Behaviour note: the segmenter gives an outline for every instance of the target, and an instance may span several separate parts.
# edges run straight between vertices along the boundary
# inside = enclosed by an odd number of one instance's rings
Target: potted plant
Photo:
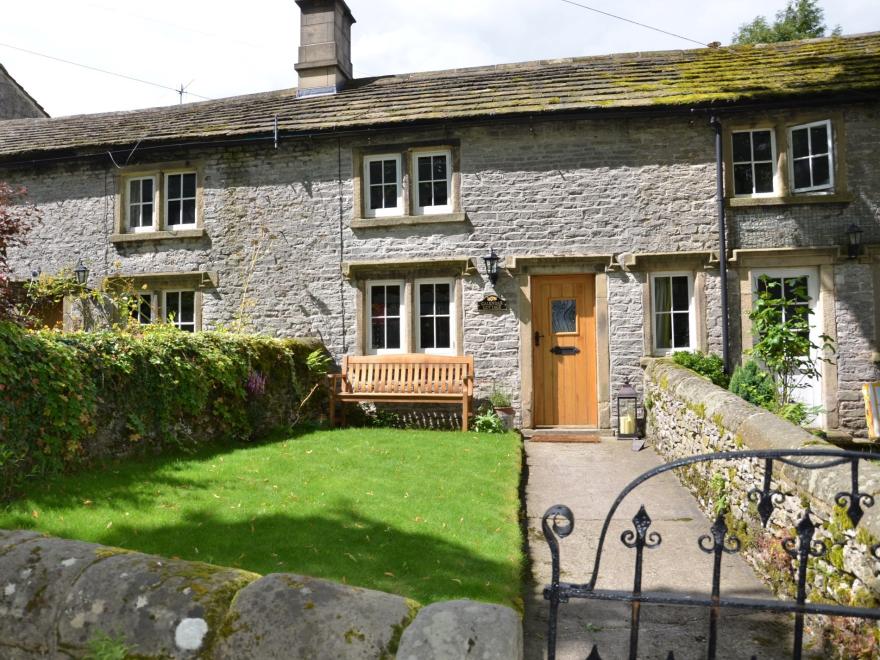
[[[511,404],[511,397],[505,390],[499,389],[493,385],[493,389],[489,397],[489,400],[495,412],[502,421],[506,430],[509,430],[513,428],[515,416],[515,411]]]

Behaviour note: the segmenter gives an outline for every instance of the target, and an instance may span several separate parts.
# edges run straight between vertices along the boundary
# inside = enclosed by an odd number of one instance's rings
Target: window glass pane
[[[434,313],[434,286],[430,284],[421,284],[419,289],[420,309],[420,315],[430,315]]]
[[[658,349],[668,349],[672,348],[672,341],[671,314],[656,314],[656,345]]]
[[[689,327],[689,316],[685,313],[674,313],[672,317],[674,336],[674,348],[687,348],[690,346]]]
[[[808,278],[805,276],[792,278],[785,278],[784,283],[784,289],[783,296],[786,301],[809,302],[808,287]]]
[[[431,157],[418,157],[418,177],[420,181],[430,180],[432,167],[431,166]]]
[[[450,306],[451,295],[450,288],[451,288],[449,284],[436,284],[436,313],[442,315],[448,315]]]
[[[179,320],[184,323],[190,323],[194,321],[195,292],[184,292],[180,294],[181,299],[180,310],[180,316]]]
[[[446,156],[435,156],[433,160],[433,178],[436,180],[445,180],[447,177],[447,161]]]
[[[677,276],[672,278],[673,300],[673,310],[678,311],[686,311],[689,309],[688,278],[685,276]]]
[[[384,208],[395,208],[397,205],[397,188],[396,184],[394,185],[387,185],[383,186],[384,192]]]
[[[181,206],[181,201],[169,201],[168,206],[168,225],[176,225],[180,224]]]
[[[429,182],[420,182],[418,186],[419,195],[418,206],[423,207],[433,206],[432,192],[433,192],[432,184]]]
[[[757,163],[754,167],[755,180],[754,183],[754,191],[757,193],[767,193],[773,191],[773,180],[772,163]]]
[[[807,129],[798,129],[792,131],[791,135],[792,141],[792,153],[795,158],[804,157],[809,155],[808,133]]]
[[[371,289],[371,316],[376,317],[385,315],[385,287],[381,286],[373,286]]]
[[[389,318],[387,321],[387,341],[386,348],[393,349],[400,348],[400,318]]]
[[[183,177],[183,197],[195,197],[196,181],[196,175],[193,173],[189,174],[185,174]]]
[[[553,300],[551,304],[552,329],[552,333],[576,332],[576,301],[573,299],[563,299],[559,300]]]
[[[384,319],[374,319],[372,322],[372,329],[371,348],[378,349],[384,348]]]
[[[383,208],[383,186],[370,186],[370,208],[374,210]]]
[[[385,183],[397,183],[397,164],[396,160],[386,160],[382,162],[383,166],[384,180]]]
[[[813,185],[815,186],[830,185],[830,178],[829,159],[827,155],[812,159],[813,171]]]
[[[147,324],[151,323],[152,319],[151,296],[148,294],[140,294],[136,301],[136,306],[131,310],[131,317],[141,324]]]
[[[143,180],[142,195],[142,201],[146,202],[148,201],[152,201],[154,193],[153,190],[153,185],[154,183],[152,179]]]
[[[139,203],[141,200],[141,181],[130,181],[130,203]]]
[[[191,199],[182,202],[182,224],[195,224],[195,200]]]
[[[772,160],[771,135],[770,131],[756,131],[752,133],[754,160],[759,161]]]
[[[424,317],[420,319],[420,348],[424,349],[429,348],[435,348],[434,337],[434,317]]]
[[[734,165],[734,191],[736,195],[745,194],[752,194],[753,190],[752,171],[752,166],[749,164],[742,164],[738,165]]]
[[[384,287],[386,290],[387,316],[400,316],[400,286],[398,285]]]
[[[169,199],[180,198],[181,188],[181,175],[168,175],[168,191]]]
[[[733,160],[736,162],[747,161],[751,161],[752,151],[751,146],[750,133],[746,132],[733,133]]]
[[[141,216],[142,226],[151,226],[153,223],[153,204],[144,204],[142,208],[142,212]]]
[[[369,164],[369,172],[370,182],[368,183],[375,184],[382,182],[382,161],[371,161]]]
[[[659,277],[654,279],[654,312],[665,312],[670,311],[672,307],[671,296],[670,277]]]
[[[436,320],[436,329],[435,348],[451,348],[451,342],[450,321],[449,317],[438,317]]]
[[[141,207],[137,205],[132,205],[130,208],[129,218],[131,227],[141,227]]]
[[[824,125],[816,126],[810,128],[811,146],[811,154],[823,154],[828,153],[828,137],[827,126],[823,124]]]
[[[176,293],[165,293],[166,307],[165,311],[166,319],[170,322],[177,321],[179,318],[179,295]]]
[[[794,175],[794,186],[796,189],[807,188],[811,187],[810,164],[810,159],[803,159],[805,160],[794,161],[793,165]]]
[[[443,206],[447,204],[447,185],[446,181],[441,181],[433,184],[433,190],[434,196],[433,204],[436,206]]]

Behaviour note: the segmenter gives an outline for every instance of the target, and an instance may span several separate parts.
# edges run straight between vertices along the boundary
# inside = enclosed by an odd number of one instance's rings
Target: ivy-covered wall
[[[8,323],[0,323],[0,501],[21,492],[30,482],[104,458],[198,446],[217,441],[257,439],[309,412],[300,408],[319,377],[308,369],[308,355],[320,347],[316,342],[218,333],[187,334],[161,325],[148,328],[142,335],[114,332],[62,334],[50,331],[30,332]],[[316,392],[306,407],[317,405],[322,398]]]

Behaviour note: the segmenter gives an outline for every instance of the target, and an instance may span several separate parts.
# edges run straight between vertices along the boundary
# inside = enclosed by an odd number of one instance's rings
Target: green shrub
[[[771,375],[762,370],[755,360],[750,360],[743,365],[736,368],[730,380],[729,390],[752,404],[770,409],[774,407],[776,399],[776,388]]]
[[[692,370],[699,374],[709,378],[715,385],[727,389],[729,382],[729,377],[724,371],[724,365],[723,361],[719,356],[712,354],[704,354],[700,352],[689,352],[683,351],[674,353],[672,357],[673,361],[677,364]]]
[[[316,348],[297,341],[217,333],[188,334],[167,326],[149,326],[142,336],[116,332],[62,334],[50,331],[29,332],[9,323],[0,323],[0,500],[9,498],[26,484],[103,457],[162,451],[171,448],[191,448],[219,440],[246,440],[265,435],[290,423],[317,376],[307,367],[307,357]]]
[[[475,416],[473,422],[473,428],[476,432],[485,433],[503,433],[505,430],[503,420],[495,413],[493,409],[486,407]]]

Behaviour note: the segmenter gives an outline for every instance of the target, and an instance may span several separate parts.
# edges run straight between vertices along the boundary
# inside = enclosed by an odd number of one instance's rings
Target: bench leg
[[[340,413],[341,427],[347,427],[346,414],[346,405],[344,401],[340,405]]]
[[[462,404],[462,432],[467,432],[468,430],[469,407],[470,402],[468,396],[464,396]]]
[[[335,397],[333,392],[331,391],[329,399],[329,424],[331,429],[336,427],[336,423],[336,402]]]

